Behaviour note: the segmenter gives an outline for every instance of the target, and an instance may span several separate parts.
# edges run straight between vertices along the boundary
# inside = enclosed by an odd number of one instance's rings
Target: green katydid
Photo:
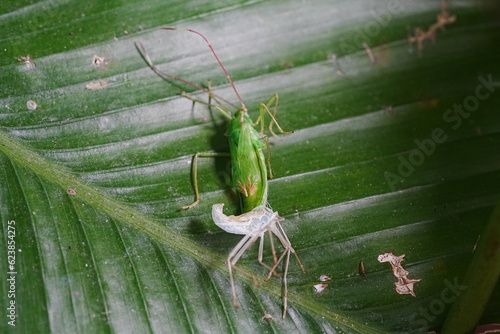
[[[257,121],[253,122],[249,116],[248,111],[232,79],[206,37],[193,29],[161,28],[167,30],[181,30],[193,33],[201,37],[207,44],[223,71],[241,106],[233,116],[221,102],[235,106],[222,98],[212,93],[211,88],[207,89],[172,75],[162,72],[154,65],[142,44],[138,44],[141,54],[151,69],[161,76],[176,80],[208,93],[210,98],[214,100],[217,104],[206,103],[192,98],[186,94],[182,94],[195,102],[201,102],[215,108],[230,121],[227,133],[229,140],[233,186],[239,194],[241,200],[242,214],[238,216],[227,216],[222,212],[224,204],[214,204],[212,210],[212,217],[217,225],[229,233],[245,235],[230,253],[227,260],[234,306],[238,307],[237,299],[232,270],[237,268],[236,263],[243,254],[256,240],[260,238],[258,262],[269,270],[267,281],[273,274],[277,275],[275,269],[284,259],[283,286],[283,299],[284,307],[282,316],[285,317],[287,308],[287,277],[290,255],[294,254],[304,274],[303,266],[279,222],[285,219],[267,207],[268,183],[268,172],[272,179],[272,172],[270,162],[270,151],[267,137],[264,133],[264,114],[270,115],[271,121],[268,127],[270,134],[276,136],[272,125],[276,125],[281,134],[290,134],[280,127],[275,118],[277,111],[279,98],[276,93],[267,103],[260,103],[259,109],[260,113]],[[214,157],[222,154],[211,153],[197,153],[193,156],[192,167],[192,176],[195,195],[195,202],[180,209],[190,209],[199,203],[200,198],[197,180],[197,157]],[[274,262],[272,268],[262,261],[264,242],[264,235],[267,230],[270,235],[271,249]],[[284,249],[278,259],[274,248],[273,235],[277,237]],[[264,156],[263,149],[267,149],[267,160]],[[260,122],[260,131],[254,129]],[[255,275],[250,277],[256,282]]]

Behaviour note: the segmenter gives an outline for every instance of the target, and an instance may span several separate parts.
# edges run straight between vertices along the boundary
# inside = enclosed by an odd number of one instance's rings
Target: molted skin
[[[238,307],[236,292],[233,276],[233,269],[237,268],[236,264],[246,250],[254,244],[260,238],[258,257],[258,262],[270,271],[265,281],[270,279],[272,275],[279,276],[276,272],[278,265],[283,262],[284,270],[282,274],[283,286],[283,312],[282,317],[285,318],[287,307],[287,277],[290,258],[291,254],[293,254],[302,270],[305,273],[304,267],[292,246],[280,223],[284,219],[270,209],[263,205],[257,206],[252,210],[237,216],[232,215],[228,216],[223,213],[224,203],[212,205],[212,218],[217,226],[229,233],[245,235],[232,250],[227,257],[227,263],[230,279],[234,306]],[[269,235],[274,264],[271,267],[263,262],[264,236],[266,231]],[[281,255],[277,256],[272,240],[274,236],[278,239],[283,249]],[[257,282],[255,276],[251,276],[257,286]]]
[[[284,219],[270,209],[263,206],[258,206],[251,211],[238,216],[226,216],[223,212],[224,204],[221,203],[212,205],[212,217],[216,225],[228,233],[235,234],[246,235],[253,232],[253,233],[257,232],[255,236],[261,237],[267,229],[273,230],[273,224]]]

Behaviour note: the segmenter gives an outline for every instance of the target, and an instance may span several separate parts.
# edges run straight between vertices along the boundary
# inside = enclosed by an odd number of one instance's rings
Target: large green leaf
[[[2,222],[1,254],[7,254],[9,245],[16,250],[13,269],[2,255],[1,332],[227,333],[274,332],[419,333],[440,328],[452,303],[466,289],[463,279],[478,242],[477,254],[499,254],[485,246],[495,235],[483,232],[500,194],[500,82],[498,6],[488,3],[450,2],[448,9],[458,20],[437,33],[435,44],[426,40],[421,56],[406,40],[415,27],[428,28],[440,10],[440,1],[293,1],[89,1],[9,1],[0,5],[0,95],[0,214]],[[203,201],[189,212],[177,209],[193,200],[190,173],[191,154],[202,151],[227,151],[224,118],[180,96],[182,89],[203,100],[208,97],[177,82],[163,80],[148,68],[133,43],[142,42],[160,69],[201,85],[210,79],[215,92],[236,103],[235,96],[205,43],[190,33],[158,30],[162,25],[192,28],[205,33],[228,69],[253,116],[257,117],[258,103],[267,101],[274,92],[280,95],[278,119],[285,130],[294,129],[294,134],[271,140],[274,180],[270,181],[269,203],[287,219],[283,226],[308,271],[304,276],[294,262],[289,271],[289,316],[282,321],[280,280],[275,278],[257,287],[238,271],[236,279],[240,309],[233,309],[225,258],[241,237],[217,229],[210,216],[211,204],[223,202],[232,214],[239,210],[227,179],[228,160],[201,160],[199,173]],[[376,261],[378,255],[389,251],[406,256],[403,266],[412,278],[422,278],[415,286],[416,297],[396,294],[390,265]],[[484,310],[481,323],[500,321],[498,285],[486,306],[487,296],[470,304]],[[239,263],[242,269],[264,279],[267,271],[256,262],[257,250],[252,248]],[[499,268],[495,263],[473,277],[495,283]],[[313,292],[321,274],[333,277],[322,293]],[[10,302],[15,301],[16,327],[7,324]],[[86,85],[101,79],[109,84],[101,90],[87,90]],[[33,69],[15,59],[30,54],[37,66]],[[372,64],[361,42],[370,45],[378,61]],[[366,277],[358,275],[359,260],[365,261]],[[94,54],[106,59],[101,66],[92,65]],[[27,109],[29,99],[39,104],[36,110]],[[273,319],[261,319],[267,312]]]

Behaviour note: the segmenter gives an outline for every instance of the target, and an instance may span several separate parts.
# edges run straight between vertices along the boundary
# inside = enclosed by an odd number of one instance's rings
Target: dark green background
[[[16,220],[16,283],[17,327],[7,326],[3,310],[0,331],[11,333],[108,333],[186,333],[295,333],[341,332],[350,333],[420,333],[441,328],[450,305],[441,298],[448,283],[462,280],[472,258],[474,248],[500,196],[500,92],[496,88],[455,130],[443,117],[448,109],[474,95],[481,76],[500,83],[498,6],[487,2],[449,2],[449,10],[458,20],[437,33],[435,44],[427,40],[421,56],[406,40],[415,27],[431,26],[440,10],[440,1],[299,1],[3,1],[0,8],[0,215],[3,228],[0,240],[0,255],[7,249],[7,221]],[[227,151],[224,119],[178,95],[189,87],[159,78],[147,66],[133,44],[141,41],[162,70],[202,85],[210,79],[217,93],[236,103],[222,73],[203,41],[188,33],[158,30],[163,26],[194,28],[206,34],[231,74],[253,117],[257,117],[258,103],[267,101],[275,92],[280,95],[278,119],[284,129],[296,132],[272,141],[272,162],[275,179],[270,182],[269,201],[272,208],[288,219],[282,225],[307,268],[305,276],[294,263],[289,272],[289,316],[281,321],[280,281],[276,278],[256,289],[243,275],[236,275],[240,309],[233,309],[224,259],[241,236],[225,234],[210,219],[211,204],[223,202],[231,213],[238,212],[237,203],[227,181],[228,162],[223,159],[201,161],[199,173],[203,200],[195,209],[180,212],[177,208],[193,201],[188,162],[195,151]],[[416,297],[396,294],[390,265],[377,263],[377,255],[390,251],[406,255],[403,265],[412,278],[423,279],[415,287]],[[418,147],[415,141],[430,140],[435,129],[442,129],[447,138],[392,187],[387,183],[387,172],[397,175],[401,159],[408,160]],[[498,287],[483,314],[482,323],[500,321]],[[241,267],[263,278],[267,273],[256,261],[255,248],[241,260]],[[324,273],[333,279],[322,293],[315,294],[312,287]],[[109,83],[106,89],[90,91],[85,84],[100,79]],[[372,48],[378,62],[372,65],[360,42],[364,41]],[[8,284],[2,277],[1,309],[6,310]],[[37,68],[30,70],[16,58],[31,55]],[[97,68],[91,64],[94,54],[106,58],[106,66]],[[358,276],[358,262],[364,260],[367,276]],[[7,264],[2,256],[0,276],[7,278]],[[26,108],[28,99],[39,104],[34,112]],[[267,312],[274,320],[260,319]]]

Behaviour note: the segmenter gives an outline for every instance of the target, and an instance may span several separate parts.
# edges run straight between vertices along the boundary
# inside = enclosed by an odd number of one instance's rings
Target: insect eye
[[[266,223],[269,222],[269,217],[266,215],[265,215],[260,218],[260,219],[262,223]]]

